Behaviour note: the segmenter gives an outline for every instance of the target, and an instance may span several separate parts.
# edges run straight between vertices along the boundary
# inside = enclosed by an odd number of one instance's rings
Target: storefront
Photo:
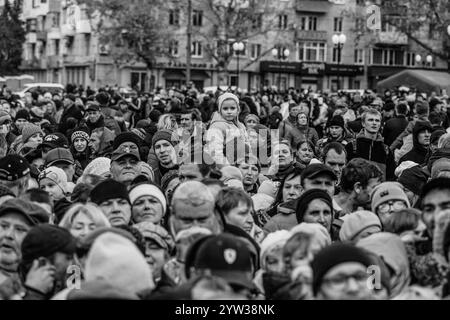
[[[274,87],[279,88],[280,92],[285,92],[288,88],[293,87],[297,88],[297,78],[301,71],[301,63],[297,62],[266,61],[260,61],[261,86],[270,87]]]
[[[326,64],[323,62],[302,62],[301,65],[299,80],[298,84],[297,84],[296,88],[300,88],[314,91],[323,90],[323,79],[325,72]]]
[[[327,82],[326,87],[334,92],[340,89],[360,89],[366,86],[364,75],[364,66],[360,65],[331,64],[326,64],[325,73],[327,77]]]

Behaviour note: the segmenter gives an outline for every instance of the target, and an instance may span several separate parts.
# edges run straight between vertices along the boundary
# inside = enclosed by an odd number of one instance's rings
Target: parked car
[[[23,89],[22,90],[15,93],[17,95],[21,98],[25,97],[25,93],[30,92],[41,91],[42,93],[49,92],[52,94],[62,94],[64,91],[64,87],[62,84],[54,83],[27,83],[29,84],[25,84]]]

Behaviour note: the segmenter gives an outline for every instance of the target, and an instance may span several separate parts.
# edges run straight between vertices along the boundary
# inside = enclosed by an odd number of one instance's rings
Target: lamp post
[[[337,61],[338,67],[341,63],[342,57],[342,50],[346,42],[347,38],[345,34],[334,34],[332,38],[332,41],[335,47],[338,51],[338,57]],[[341,86],[340,84],[340,80],[341,82],[339,71],[338,74],[338,85],[337,90],[339,91]]]
[[[272,53],[273,57],[279,61],[280,69],[281,69],[281,61],[284,60],[288,59],[288,58],[290,54],[290,50],[286,48],[283,51],[281,47],[280,50],[276,48],[274,48],[273,50],[272,48]],[[278,89],[281,93],[281,71],[278,74]]]
[[[430,66],[433,61],[433,57],[431,55],[427,55],[425,59],[425,60],[429,65]],[[422,56],[419,54],[418,53],[415,57],[415,61],[419,64],[420,64],[422,60]]]
[[[243,42],[235,42],[233,45],[233,49],[235,53],[237,56],[237,91],[239,88],[239,83],[240,75],[239,62],[240,54],[244,49],[245,47]]]

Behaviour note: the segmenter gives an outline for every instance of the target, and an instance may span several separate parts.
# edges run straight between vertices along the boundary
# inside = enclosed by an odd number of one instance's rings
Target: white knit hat
[[[111,161],[109,158],[103,157],[98,157],[100,158],[96,158],[89,163],[86,167],[83,172],[83,175],[91,175],[89,174],[100,176],[110,171],[110,167]]]
[[[222,105],[224,101],[228,100],[232,100],[236,102],[238,110],[240,110],[239,102],[239,98],[235,95],[231,93],[227,92],[219,96],[217,100],[219,114],[221,111]]]
[[[64,193],[65,193],[69,192],[68,187],[67,175],[64,170],[54,166],[48,168],[41,172],[38,178],[39,182],[43,179],[47,178],[51,180],[61,188]]]
[[[283,247],[291,236],[292,235],[290,231],[284,230],[281,230],[271,233],[268,234],[261,244],[260,249],[260,255],[261,267],[264,268],[265,266],[265,258],[269,251],[277,246],[279,246]]]
[[[152,276],[151,268],[147,263],[143,255],[129,239],[114,233],[108,232],[99,236],[94,242],[90,250],[86,261],[85,274],[86,282],[99,280],[103,280],[116,287],[132,293],[137,293],[148,289],[152,290],[155,286]]]
[[[162,206],[163,210],[163,214],[165,213],[167,204],[167,201],[164,194],[163,194],[159,188],[154,185],[148,184],[140,184],[130,190],[129,195],[130,199],[130,203],[133,205],[136,200],[143,196],[152,196],[158,199]]]
[[[325,227],[320,224],[316,223],[302,223],[292,228],[290,231],[292,235],[299,233],[304,233],[312,236],[319,244],[321,248],[323,248],[329,245],[331,245],[331,238],[329,233]]]
[[[257,193],[251,197],[253,202],[253,204],[255,211],[257,211],[267,209],[274,203],[275,199],[275,198],[263,193]]]

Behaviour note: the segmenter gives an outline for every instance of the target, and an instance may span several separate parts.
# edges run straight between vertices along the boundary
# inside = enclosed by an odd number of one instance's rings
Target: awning
[[[207,72],[203,70],[199,70],[191,69],[191,79],[194,80],[204,80],[210,78],[210,76]]]
[[[183,70],[177,69],[166,69],[162,75],[165,79],[177,80],[181,80],[186,78],[185,72]]]
[[[439,71],[425,70],[405,70],[377,83],[377,88],[379,92],[396,87],[402,86],[406,86],[411,88],[415,88],[423,92],[431,93],[433,91],[437,92],[438,94],[442,94],[442,90],[446,90],[447,94],[450,92],[450,74],[446,72]]]
[[[305,12],[324,13],[329,12],[330,8],[332,4],[328,1],[324,0],[308,0],[304,1],[296,1],[296,10],[300,12]]]

